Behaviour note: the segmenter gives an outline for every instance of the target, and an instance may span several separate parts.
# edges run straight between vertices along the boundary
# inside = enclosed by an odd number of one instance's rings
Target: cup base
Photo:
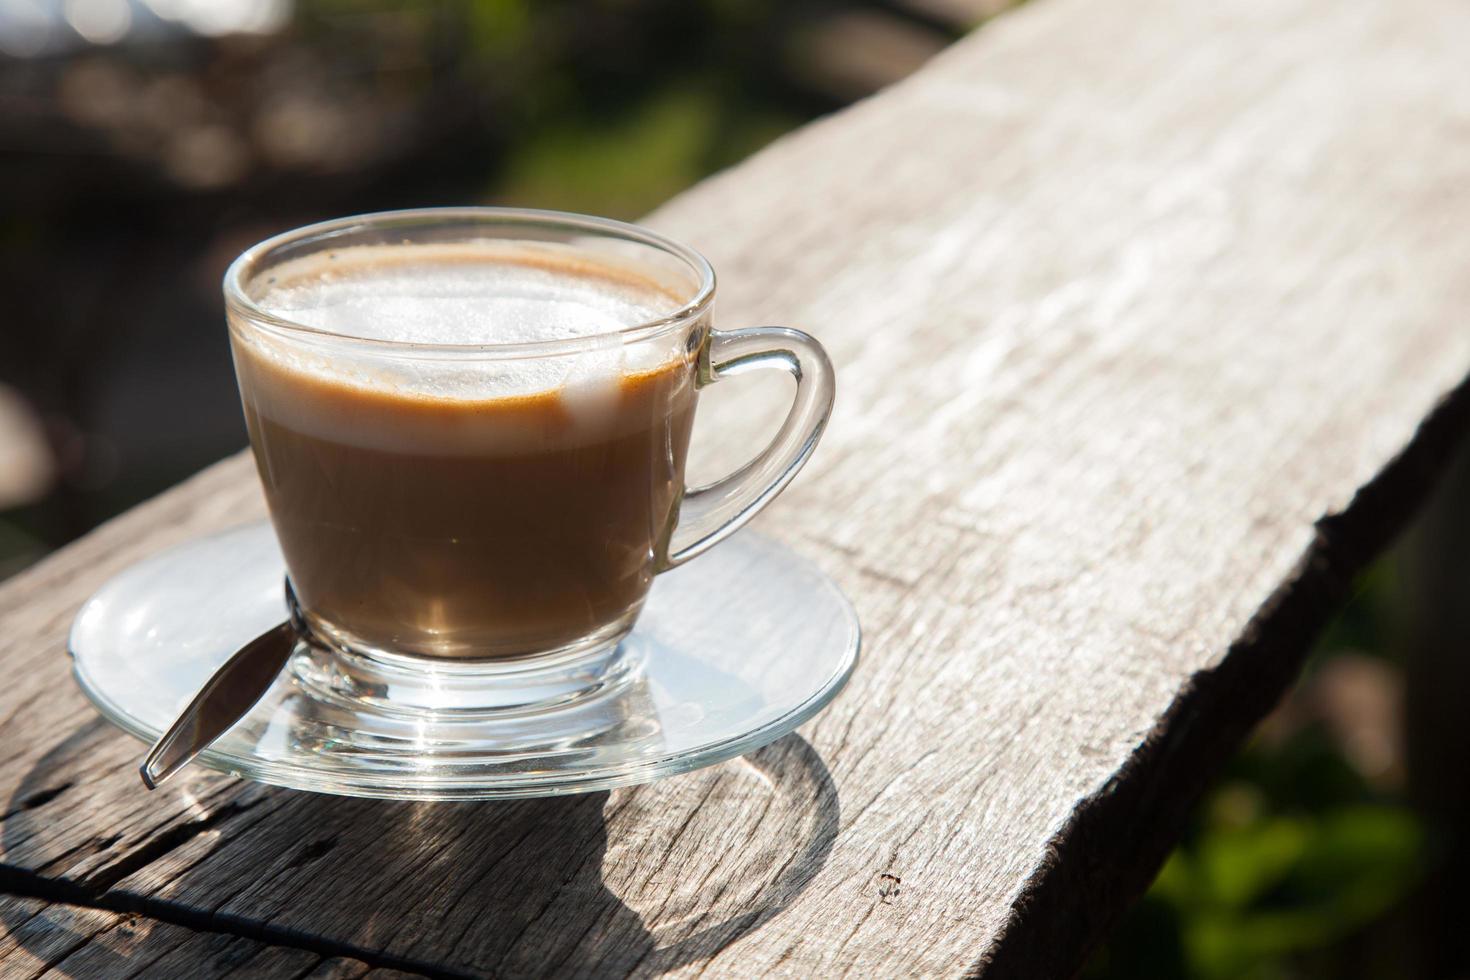
[[[569,708],[590,700],[612,695],[635,679],[642,664],[635,647],[621,643],[631,631],[639,610],[635,608],[613,623],[567,646],[526,657],[494,660],[438,660],[377,652],[359,652],[314,636],[311,642],[301,643],[288,666],[294,677],[318,698],[405,716],[421,715],[464,719],[519,716]]]

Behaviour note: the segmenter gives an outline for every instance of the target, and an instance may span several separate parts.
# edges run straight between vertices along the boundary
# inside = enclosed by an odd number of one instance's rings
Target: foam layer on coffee
[[[264,332],[237,321],[232,336],[247,407],[293,429],[350,444],[459,454],[595,441],[630,423],[624,407],[633,393],[661,375],[656,387],[683,387],[688,373],[683,331],[631,343],[625,329],[674,313],[683,302],[674,289],[639,270],[557,253],[552,246],[485,244],[355,246],[283,263],[257,284],[254,300],[270,314],[337,336]],[[340,337],[427,345],[501,345],[584,338],[571,353],[510,358],[345,342]]]
[[[528,245],[478,244],[355,247],[311,256],[277,268],[256,300],[266,311],[305,326],[358,338],[436,345],[471,345],[527,343],[584,337],[626,329],[674,312],[679,304],[675,295],[649,277],[630,270],[563,257]]]

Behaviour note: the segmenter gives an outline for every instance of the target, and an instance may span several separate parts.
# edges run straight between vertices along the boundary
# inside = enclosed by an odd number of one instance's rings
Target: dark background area
[[[231,258],[263,236],[326,217],[390,208],[479,203],[561,208],[635,219],[675,193],[801,124],[901,78],[958,35],[1010,5],[1010,0],[913,0],[886,2],[695,0],[377,2],[262,0],[17,0],[0,6],[0,388],[0,580],[115,514],[246,444],[225,336],[218,281]],[[1457,898],[1466,865],[1467,737],[1458,703],[1470,670],[1469,465],[1466,461],[1406,538],[1362,578],[1355,598],[1320,641],[1303,679],[1205,799],[1153,888],[1086,970],[1086,977],[1460,977],[1470,972]]]

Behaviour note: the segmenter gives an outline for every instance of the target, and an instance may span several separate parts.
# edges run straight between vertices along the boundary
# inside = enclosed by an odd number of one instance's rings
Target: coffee
[[[254,287],[253,300],[268,313],[325,334],[232,326],[232,343],[247,421],[267,500],[297,596],[316,628],[352,648],[450,658],[495,658],[549,650],[622,631],[638,613],[675,522],[695,401],[692,334],[679,331],[648,343],[626,329],[676,312],[683,298],[651,273],[530,244],[458,243],[343,248],[281,263]],[[525,344],[580,338],[572,353],[527,357],[403,345]]]

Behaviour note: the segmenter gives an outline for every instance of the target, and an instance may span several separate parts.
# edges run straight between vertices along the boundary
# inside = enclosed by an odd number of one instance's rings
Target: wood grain
[[[0,974],[11,980],[49,976],[77,978],[144,978],[285,976],[318,980],[388,980],[390,971],[372,970],[368,965],[348,959],[322,956],[305,950],[270,946],[242,936],[197,931],[137,916],[88,907],[51,903],[37,899],[0,896]]]
[[[467,975],[697,974],[758,977],[965,973],[1035,977],[1067,974],[1149,878],[1200,785],[1284,687],[1344,583],[1411,511],[1470,418],[1470,239],[1460,232],[1470,221],[1470,8],[1445,0],[1239,0],[1217,5],[1137,0],[1124,9],[1077,0],[1042,0],[1003,17],[891,90],[791,137],[673,201],[650,221],[707,252],[721,272],[721,324],[792,323],[820,336],[839,365],[838,411],[812,466],[760,523],[820,562],[852,596],[865,626],[865,656],[846,693],[795,737],[739,762],[638,789],[557,801],[440,807],[315,798],[202,775],[150,796],[135,781],[139,746],[101,724],[65,676],[63,634],[81,600],[115,570],[174,541],[261,513],[248,463],[235,458],[110,525],[0,589],[0,653],[11,681],[0,693],[4,862],[11,885],[77,904],[123,903],[147,914],[399,968]],[[770,420],[718,387],[700,411],[706,462],[740,455]]]

